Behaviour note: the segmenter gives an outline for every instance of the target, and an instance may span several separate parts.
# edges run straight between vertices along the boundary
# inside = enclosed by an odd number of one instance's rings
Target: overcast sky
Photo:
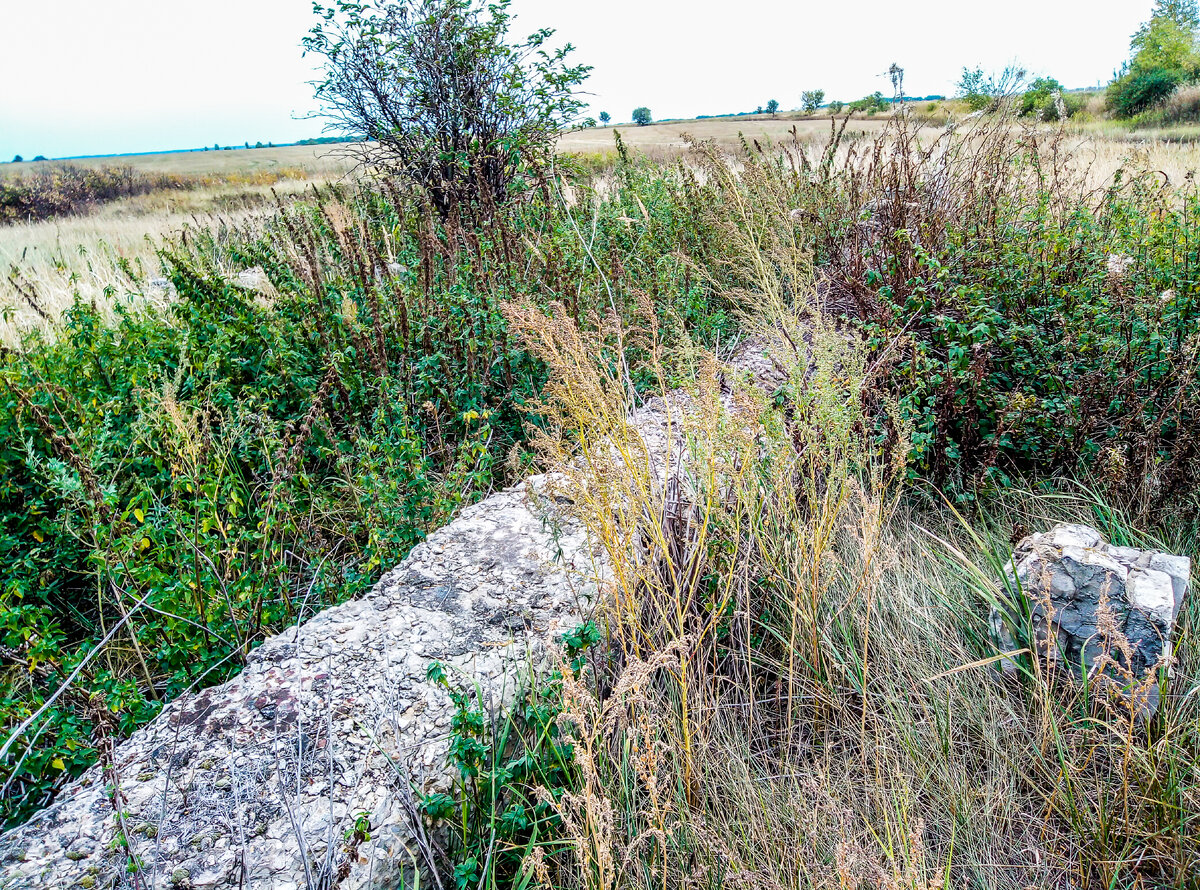
[[[595,68],[587,85],[594,114],[607,109],[616,121],[627,121],[635,105],[648,105],[656,119],[745,111],[776,97],[784,108],[797,107],[802,89],[823,88],[829,98],[852,99],[879,90],[890,92],[885,70],[893,60],[904,67],[909,95],[950,94],[964,64],[1000,68],[1012,61],[1076,88],[1106,81],[1127,56],[1130,35],[1148,15],[1153,0],[911,0],[905,4],[889,0],[761,0],[757,2],[634,0],[513,0],[520,35],[548,25],[579,49],[574,58]],[[309,0],[0,0],[0,158],[122,153],[262,141],[288,142],[320,134],[322,123],[310,119],[312,60],[302,58],[299,43],[313,19]]]

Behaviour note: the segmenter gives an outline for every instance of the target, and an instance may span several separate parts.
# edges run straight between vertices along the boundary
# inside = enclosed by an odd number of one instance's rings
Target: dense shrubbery
[[[1200,255],[1196,241],[1200,204],[1192,190],[1179,195],[1153,175],[1124,170],[1108,190],[1093,196],[1060,137],[1041,145],[1036,130],[1020,131],[1007,116],[982,121],[968,136],[941,133],[932,148],[903,120],[894,121],[873,150],[853,154],[845,164],[834,162],[835,146],[820,160],[780,166],[767,150],[746,155],[747,171],[724,191],[699,203],[712,208],[713,227],[742,200],[762,209],[763,221],[786,255],[807,244],[823,274],[825,299],[860,325],[879,353],[881,391],[898,400],[914,427],[913,471],[966,498],[1025,476],[1084,473],[1104,478],[1113,497],[1147,510],[1193,502],[1200,479],[1200,390],[1195,353],[1200,344]],[[708,180],[721,183],[713,160]]]
[[[116,327],[104,327],[90,305],[75,305],[55,339],[5,354],[0,372],[0,547],[11,556],[0,568],[0,655],[6,665],[0,695],[6,733],[38,707],[116,622],[130,620],[50,711],[27,758],[8,757],[3,770],[15,780],[4,802],[4,820],[19,819],[94,760],[96,734],[124,734],[149,719],[180,690],[226,678],[263,636],[369,584],[460,504],[519,469],[523,402],[538,393],[545,371],[507,336],[498,302],[521,295],[542,304],[554,298],[585,325],[592,314],[651,301],[671,325],[683,324],[703,340],[727,332],[728,322],[710,287],[676,258],[681,246],[703,251],[688,226],[685,197],[666,177],[626,164],[607,200],[594,204],[586,180],[572,184],[581,208],[570,212],[551,187],[478,228],[466,229],[452,216],[444,223],[391,189],[334,190],[280,212],[263,232],[193,232],[162,253],[177,298],[162,312],[126,313]],[[240,286],[218,272],[217,263],[263,268],[270,283],[259,291]]]
[[[129,167],[83,167],[67,164],[53,164],[18,176],[12,175],[0,178],[0,224],[24,221],[34,221],[82,212],[100,203],[166,189],[179,189],[195,187],[189,178],[167,174],[142,174]]]
[[[869,277],[879,301],[871,323],[881,348],[906,327],[914,349],[896,358],[894,386],[903,403],[918,420],[917,465],[942,483],[968,475],[1002,485],[1018,474],[1083,471],[1100,474],[1124,494],[1140,496],[1146,508],[1159,509],[1193,496],[1200,477],[1200,441],[1194,433],[1200,417],[1200,389],[1195,372],[1200,318],[1195,279],[1196,252],[1190,246],[1200,219],[1200,204],[1192,194],[1176,213],[1170,198],[1147,180],[1135,180],[1128,188],[1112,190],[1094,214],[1078,208],[1062,217],[1044,202],[1002,219],[996,232],[953,231],[942,250],[882,251]]]
[[[1167,99],[1185,79],[1184,72],[1174,69],[1158,68],[1150,70],[1131,72],[1113,82],[1109,87],[1107,93],[1107,101],[1110,108],[1120,117],[1132,117]]]
[[[1019,111],[1022,116],[1035,115],[1045,121],[1056,121],[1071,117],[1083,107],[1083,100],[1078,95],[1067,93],[1055,78],[1036,78],[1020,97]]]

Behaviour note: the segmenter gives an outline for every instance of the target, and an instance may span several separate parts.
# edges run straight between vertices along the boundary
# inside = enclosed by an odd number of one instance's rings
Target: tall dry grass
[[[1012,683],[998,672],[986,621],[1008,529],[984,530],[946,510],[919,509],[900,497],[903,433],[885,449],[869,435],[862,408],[872,371],[852,339],[825,324],[801,301],[765,302],[755,345],[789,376],[774,400],[703,350],[692,352],[685,394],[651,401],[668,431],[665,440],[647,439],[632,425],[628,386],[612,361],[616,328],[598,343],[567,322],[516,309],[510,316],[553,372],[541,409],[548,424],[538,445],[560,480],[560,493],[604,550],[601,613],[610,645],[578,682],[566,681],[564,726],[574,743],[581,786],[556,801],[566,839],[531,859],[529,880],[546,887],[936,888],[941,887],[1194,886],[1200,857],[1198,658],[1186,633],[1172,690],[1155,721],[1143,725],[1121,699],[1064,700],[1032,674]],[[1087,499],[1026,499],[1025,519],[1079,518]],[[679,365],[667,369],[647,323],[646,359],[663,381],[680,378]]]
[[[834,176],[875,230],[905,229],[931,250],[967,215],[1051,183],[1066,215],[1092,192],[1089,174],[1059,129],[1047,139],[994,120],[954,140],[936,133],[920,146],[795,147],[736,165],[715,145],[701,146],[693,165],[707,189],[708,227],[725,227],[726,267],[738,287],[750,339],[736,362],[689,345],[667,354],[650,315],[633,331],[610,323],[588,336],[562,314],[510,307],[509,321],[552,372],[540,403],[538,447],[563,500],[598,544],[599,608],[608,643],[577,682],[566,675],[563,729],[574,742],[580,787],[553,800],[566,835],[528,860],[527,882],[553,888],[851,888],[1200,887],[1200,661],[1194,641],[1196,599],[1182,618],[1173,679],[1156,716],[1149,722],[1112,689],[1077,691],[1052,681],[1033,658],[1014,680],[997,669],[1002,658],[988,628],[989,609],[1008,595],[998,584],[1014,530],[1068,520],[1091,522],[1119,543],[1146,544],[1129,520],[1096,497],[1015,491],[979,516],[965,517],[903,474],[909,429],[876,384],[905,340],[876,345],[870,359],[856,333],[828,321],[827,303],[868,310],[869,293],[830,285],[863,278],[862,252],[847,251],[814,282],[810,251],[822,238],[821,178]],[[658,383],[645,400],[634,397],[620,356],[633,352],[643,364],[632,373]],[[745,377],[746,365],[769,369],[766,390]],[[1195,540],[1178,539],[1171,546],[1195,556]],[[865,225],[862,251],[883,236]]]
[[[52,337],[61,316],[77,299],[98,307],[109,321],[123,308],[145,307],[170,298],[166,290],[154,282],[162,273],[157,251],[169,240],[178,237],[187,229],[225,231],[259,224],[275,212],[279,198],[288,201],[322,182],[308,179],[302,170],[293,170],[283,179],[240,175],[230,179],[217,179],[195,190],[165,194],[159,192],[111,203],[91,213],[0,227],[0,343],[16,348],[30,332],[42,332]]]

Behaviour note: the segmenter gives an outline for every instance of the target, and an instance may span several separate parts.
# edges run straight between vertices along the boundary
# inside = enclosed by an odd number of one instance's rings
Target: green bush
[[[1106,96],[1108,106],[1119,117],[1128,118],[1148,109],[1169,97],[1185,79],[1184,73],[1176,69],[1157,68],[1149,70],[1131,72],[1113,81],[1108,88]]]
[[[875,93],[850,103],[849,107],[852,112],[865,112],[869,114],[887,110],[890,106],[888,102],[880,91],[876,91]]]
[[[906,225],[872,249],[860,274],[873,303],[865,325],[873,343],[894,361],[885,383],[913,423],[914,471],[968,498],[1027,477],[1090,475],[1117,499],[1147,511],[1171,510],[1194,501],[1200,486],[1200,383],[1194,371],[1200,339],[1200,294],[1193,279],[1200,257],[1194,234],[1200,222],[1200,201],[1193,192],[1179,197],[1148,175],[1120,182],[1096,208],[1082,201],[1063,211],[1064,196],[1048,183],[1020,197],[1009,191],[997,204],[979,206],[948,222],[944,241],[914,242]]]
[[[12,786],[0,812],[6,824],[23,818],[94,761],[97,734],[123,736],[143,724],[183,690],[224,680],[265,636],[329,603],[360,593],[462,503],[518,474],[526,419],[521,406],[538,393],[546,372],[507,336],[500,305],[510,298],[560,304],[583,324],[611,310],[630,315],[649,300],[672,331],[682,325],[704,341],[728,334],[728,314],[713,288],[677,257],[681,244],[704,255],[703,234],[688,231],[687,197],[674,177],[623,161],[582,242],[581,224],[551,190],[470,231],[437,217],[384,184],[378,189],[336,189],[279,211],[262,232],[193,231],[161,254],[177,296],[164,311],[125,311],[112,327],[87,303],[74,306],[54,340],[30,342],[0,358],[0,545],[11,557],[0,564],[0,727],[6,734],[38,708],[118,621],[130,620],[0,767]],[[270,283],[259,292],[237,284],[218,270],[261,266]],[[591,195],[585,179],[573,182],[577,195]]]
[[[1039,113],[1044,120],[1057,120],[1059,116],[1058,104],[1055,99],[1063,95],[1063,87],[1055,78],[1036,78],[1029,87],[1022,95],[1020,105],[1020,114],[1024,116]]]
[[[757,266],[784,271],[812,254],[827,303],[861,328],[877,355],[876,396],[882,405],[898,403],[913,428],[910,472],[965,500],[1028,478],[1091,476],[1113,499],[1144,511],[1178,510],[1192,516],[1200,488],[1200,377],[1196,373],[1200,334],[1200,239],[1200,199],[1192,189],[1176,192],[1154,173],[1121,172],[1099,201],[1071,168],[1076,162],[1062,132],[1050,137],[1018,127],[1002,112],[964,135],[948,136],[943,155],[924,153],[907,118],[895,118],[861,157],[838,161],[836,138],[817,164],[780,168],[765,149],[746,147],[736,188],[716,164],[706,168],[717,192],[697,202],[703,214],[741,232],[739,244],[765,245],[771,252]],[[763,209],[743,221],[740,205]],[[895,436],[885,419],[880,436]]]

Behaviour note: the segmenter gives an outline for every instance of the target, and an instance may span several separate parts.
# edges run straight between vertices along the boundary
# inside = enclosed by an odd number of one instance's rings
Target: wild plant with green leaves
[[[543,306],[554,300],[585,326],[597,312],[631,312],[646,301],[702,338],[718,338],[731,328],[725,302],[676,255],[687,214],[683,195],[662,172],[630,162],[602,200],[587,177],[560,172],[532,198],[470,227],[387,183],[322,189],[277,211],[262,227],[188,232],[160,254],[176,296],[165,309],[122,312],[117,325],[105,325],[90,304],[77,303],[54,336],[5,353],[0,371],[0,540],[10,557],[0,569],[0,657],[5,665],[0,690],[5,733],[36,716],[3,761],[4,819],[20,819],[95,760],[100,737],[118,738],[144,723],[181,691],[226,679],[263,637],[365,588],[459,506],[522,472],[526,419],[520,408],[540,391],[547,371],[509,335],[499,304],[519,294]],[[230,268],[262,270],[251,286],[228,274]]]
[[[960,129],[928,129],[899,116],[872,145],[842,147],[835,133],[826,148],[746,146],[736,176],[721,156],[703,147],[698,157],[707,173],[696,206],[704,228],[724,232],[723,266],[751,292],[794,294],[798,269],[817,268],[817,303],[855,328],[876,355],[878,392],[898,401],[913,430],[912,472],[965,499],[996,491],[1023,478],[1078,474],[1093,475],[1114,500],[1135,505],[1143,518],[1194,500],[1200,481],[1200,445],[1194,433],[1200,414],[1196,351],[1200,346],[1200,250],[1196,236],[1200,205],[1190,181],[1179,191],[1132,165],[1101,190],[1090,189],[1081,159],[1069,150],[1063,133],[1046,135],[1002,114]]]

